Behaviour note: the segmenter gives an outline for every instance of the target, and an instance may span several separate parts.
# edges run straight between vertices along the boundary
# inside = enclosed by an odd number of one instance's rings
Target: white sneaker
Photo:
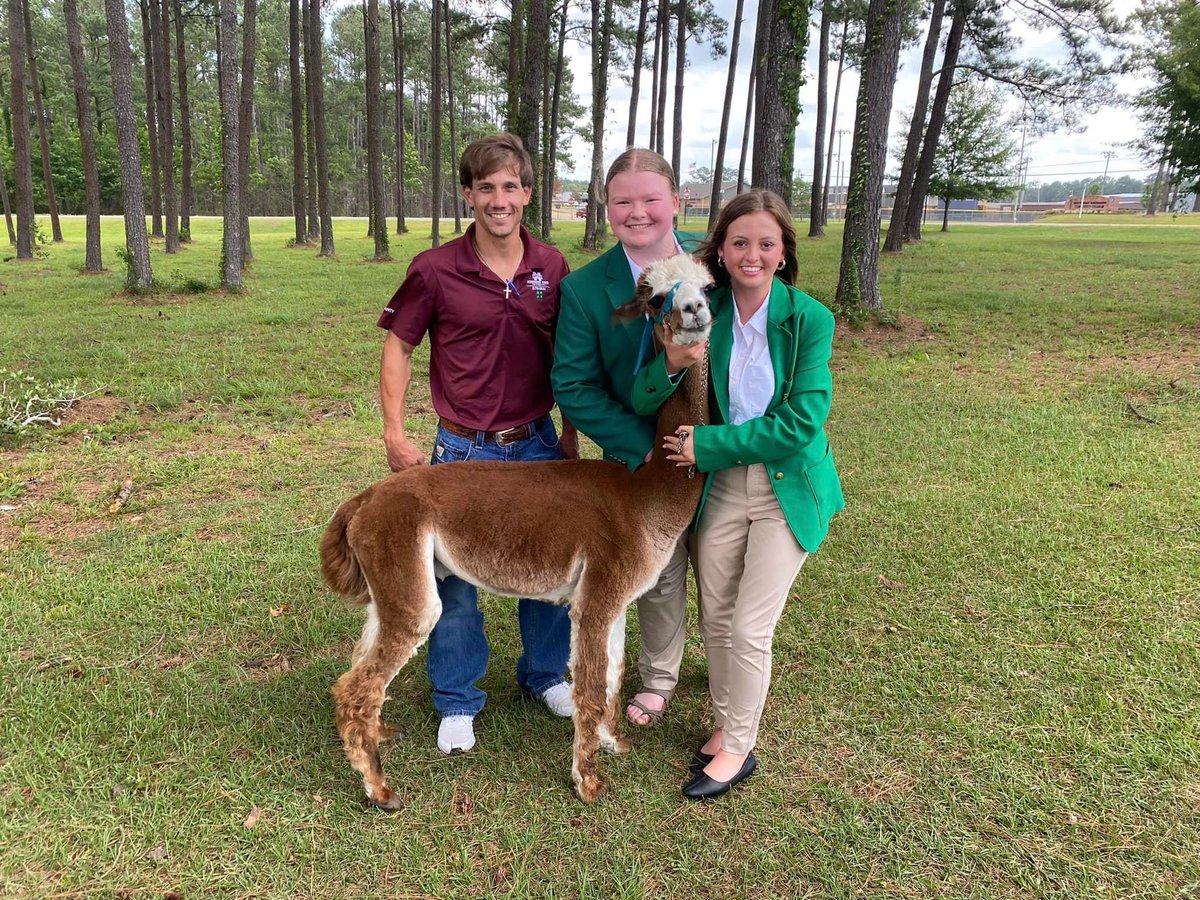
[[[442,753],[449,754],[468,751],[472,749],[476,742],[473,726],[473,717],[466,715],[456,715],[442,718],[438,729],[437,744],[438,748]]]
[[[564,682],[560,682],[539,695],[539,698],[554,715],[565,718],[573,716],[575,709],[571,684]]]

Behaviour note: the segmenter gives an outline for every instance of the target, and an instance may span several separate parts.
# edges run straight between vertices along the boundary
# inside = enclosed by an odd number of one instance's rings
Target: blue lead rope
[[[681,282],[677,282],[670,289],[662,308],[657,315],[653,317],[647,314],[638,355],[633,371],[635,376],[640,370],[651,346],[654,326],[662,323],[664,319],[673,309],[673,301]]]

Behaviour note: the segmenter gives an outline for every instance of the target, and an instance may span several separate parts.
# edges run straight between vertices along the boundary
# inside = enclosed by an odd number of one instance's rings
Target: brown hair
[[[614,177],[622,173],[644,171],[661,175],[666,178],[673,196],[679,193],[674,172],[670,164],[662,155],[650,149],[631,147],[621,153],[613,162],[608,169],[604,184],[606,199],[609,186]]]
[[[784,245],[783,268],[775,274],[789,285],[793,284],[798,273],[797,242],[794,223],[789,209],[780,196],[768,190],[754,190],[735,196],[721,209],[714,229],[695,254],[709,269],[717,285],[728,285],[731,279],[729,273],[720,262],[721,258],[720,249],[732,224],[743,216],[758,212],[765,212],[773,216],[780,226]]]
[[[519,136],[511,133],[501,132],[478,139],[470,144],[463,153],[459,169],[460,184],[466,188],[471,188],[475,180],[483,178],[501,169],[513,169],[518,171],[522,187],[533,187],[533,170],[530,157]]]

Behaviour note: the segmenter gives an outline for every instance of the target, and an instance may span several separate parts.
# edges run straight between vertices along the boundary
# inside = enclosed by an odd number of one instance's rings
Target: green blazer
[[[768,299],[768,348],[775,377],[774,395],[764,415],[739,425],[729,425],[729,372],[735,307],[730,289],[722,286],[709,294],[715,316],[709,343],[711,384],[717,408],[712,411],[713,424],[696,426],[693,439],[698,469],[709,474],[695,521],[699,520],[715,470],[757,463],[765,463],[777,498],[796,539],[805,550],[815,553],[828,532],[830,520],[845,504],[834,460],[824,430],[831,400],[832,381],[829,367],[835,318],[823,304],[776,278]],[[666,373],[665,354],[661,353],[637,375],[631,402],[636,412],[651,416],[678,386]]]
[[[642,464],[654,441],[656,421],[654,414],[638,414],[630,402],[644,323],[639,320],[618,324],[613,322],[613,311],[633,298],[635,287],[623,245],[618,243],[577,271],[571,273],[560,284],[560,311],[556,329],[555,358],[551,375],[554,396],[563,415],[601,447],[605,459],[621,462],[633,470]],[[676,238],[687,251],[697,240],[697,236],[678,232]]]

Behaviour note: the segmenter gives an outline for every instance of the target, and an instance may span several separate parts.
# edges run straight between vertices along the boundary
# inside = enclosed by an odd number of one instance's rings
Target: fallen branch
[[[1127,402],[1127,411],[1142,421],[1152,424],[1160,424],[1158,420],[1144,414],[1137,409],[1132,402]]]

